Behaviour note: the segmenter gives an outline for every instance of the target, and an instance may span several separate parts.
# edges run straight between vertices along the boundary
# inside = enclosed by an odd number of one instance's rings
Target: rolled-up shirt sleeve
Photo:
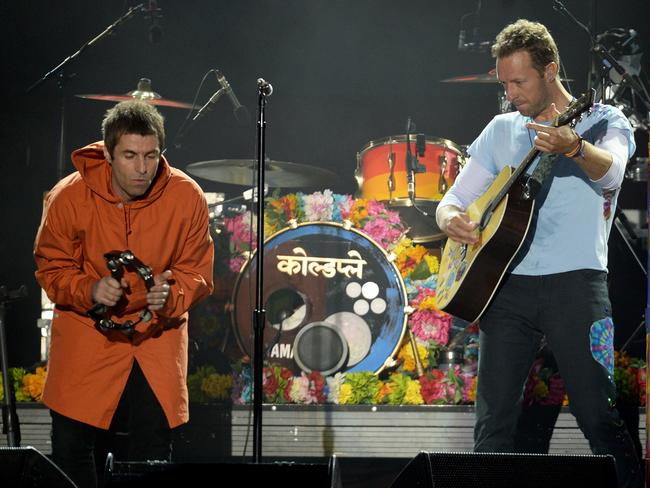
[[[597,147],[611,154],[612,158],[612,163],[606,173],[600,179],[591,181],[597,184],[603,189],[608,190],[619,188],[623,181],[626,164],[629,159],[629,143],[626,131],[618,128],[610,128],[604,136],[594,145]]]
[[[485,192],[496,176],[471,157],[468,162],[462,170],[456,179],[453,186],[445,193],[439,204],[439,208],[445,206],[452,205],[460,208],[464,210],[474,201]]]

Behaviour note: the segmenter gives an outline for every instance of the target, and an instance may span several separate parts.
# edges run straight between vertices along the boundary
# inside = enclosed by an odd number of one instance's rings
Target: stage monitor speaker
[[[617,486],[614,459],[610,456],[574,455],[523,454],[515,453],[440,453],[420,452],[403,470],[392,484],[392,488],[505,488],[509,487],[536,488],[562,488],[583,486],[609,488]]]
[[[147,462],[112,462],[109,455],[104,476],[104,488],[126,488],[148,486],[187,486],[188,480],[211,480],[203,486],[220,486],[224,480],[233,481],[234,486],[251,486],[260,480],[265,486],[278,486],[284,488],[341,488],[340,474],[336,457],[332,456],[327,463],[277,462],[251,463],[226,462],[220,463],[171,463],[155,461]]]
[[[33,447],[16,448],[15,447],[0,448],[0,486],[16,488],[75,488],[76,486],[66,475],[66,474],[49,459]]]

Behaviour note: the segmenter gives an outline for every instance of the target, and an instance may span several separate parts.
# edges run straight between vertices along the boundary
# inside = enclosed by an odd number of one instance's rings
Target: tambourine
[[[147,266],[141,261],[129,250],[123,251],[112,251],[103,255],[112,277],[120,282],[124,274],[124,268],[137,273],[145,283],[147,290],[150,290],[154,285],[153,273],[151,268]],[[146,322],[152,319],[152,312],[147,308],[141,311],[137,321],[128,320],[122,324],[113,321],[110,317],[109,311],[110,307],[101,303],[97,303],[91,309],[87,311],[87,315],[94,319],[96,327],[103,332],[114,330],[120,331],[127,335],[131,335],[136,325],[141,322]]]

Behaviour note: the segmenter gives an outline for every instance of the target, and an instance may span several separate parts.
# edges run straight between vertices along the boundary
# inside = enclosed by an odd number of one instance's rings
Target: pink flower
[[[382,214],[386,212],[386,209],[383,203],[379,202],[375,200],[368,200],[367,205],[368,216],[377,216]]]
[[[415,310],[408,319],[415,337],[423,341],[427,341],[431,340],[443,345],[447,345],[449,338],[449,331],[451,324],[451,316],[434,310]]]
[[[468,403],[472,401],[471,394],[472,384],[474,380],[475,375],[471,373],[463,372],[460,375],[463,381],[463,389],[462,394],[463,402]]]

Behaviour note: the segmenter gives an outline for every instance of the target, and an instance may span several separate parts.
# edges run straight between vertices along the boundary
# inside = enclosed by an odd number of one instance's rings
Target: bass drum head
[[[266,240],[264,247],[263,291],[262,302],[265,313],[264,346],[266,363],[286,367],[295,373],[317,371],[325,375],[346,371],[363,371],[380,372],[396,353],[406,330],[406,295],[404,283],[398,270],[378,244],[357,229],[348,229],[339,223],[306,223],[278,232]],[[258,256],[256,252],[242,268],[234,290],[233,326],[237,340],[244,353],[253,357],[253,321]]]

